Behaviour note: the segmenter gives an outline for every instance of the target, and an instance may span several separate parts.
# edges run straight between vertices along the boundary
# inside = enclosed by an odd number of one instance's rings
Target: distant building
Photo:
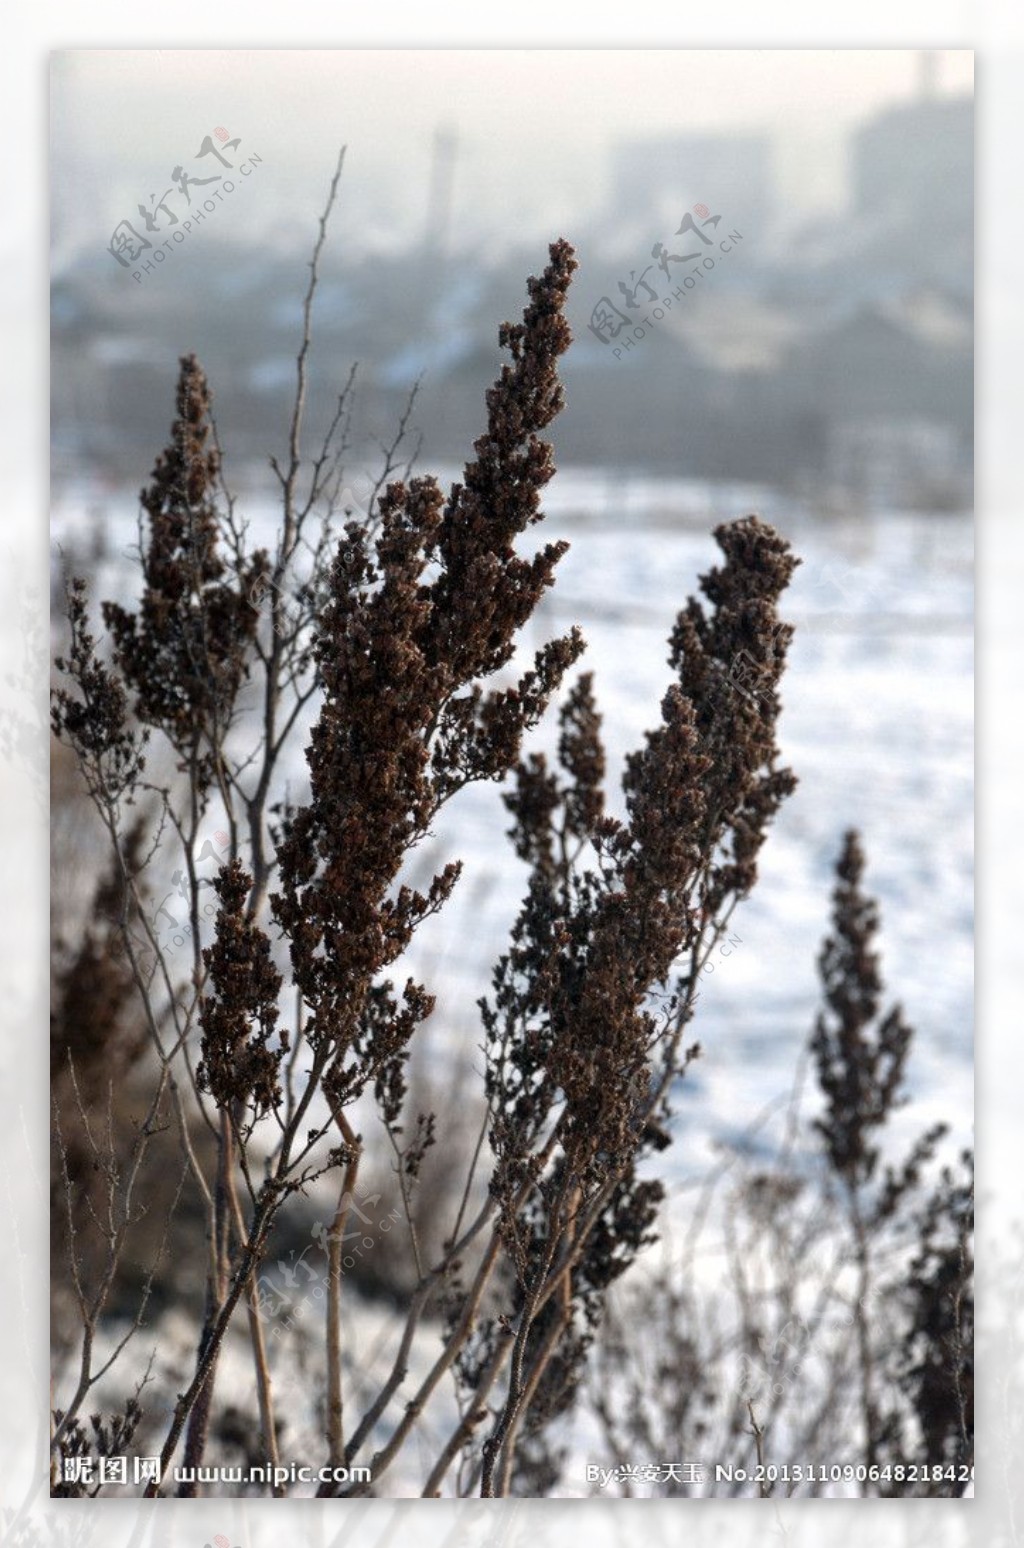
[[[776,379],[779,393],[790,406],[793,423],[804,425],[798,459],[804,472],[813,473],[871,503],[890,502],[943,504],[969,497],[973,413],[971,316],[954,298],[934,290],[922,290],[892,302],[862,305],[837,324],[796,339]]]
[[[855,216],[940,220],[970,226],[973,213],[973,99],[967,96],[940,98],[924,97],[886,110],[858,131],[853,139],[851,176]]]
[[[848,144],[850,197],[847,207],[836,217],[819,217],[792,233],[772,254],[771,294],[778,300],[800,310],[813,300],[824,305],[836,299],[881,304],[897,302],[925,286],[969,305],[973,294],[974,115],[971,95],[937,96],[926,78],[923,92],[915,98],[875,113],[854,132]],[[753,243],[748,258],[758,257]]]
[[[934,283],[968,296],[973,288],[974,153],[973,104],[971,97],[925,98],[886,111],[862,128],[854,139],[852,159],[853,208],[848,221],[848,255],[879,279],[879,291],[891,289],[892,283]]]
[[[971,319],[953,301],[939,293],[924,291],[883,304],[865,304],[835,325],[797,340],[784,366],[787,391],[830,418],[917,414],[967,430],[973,419],[972,360],[973,333]]]
[[[655,238],[677,229],[684,213],[701,204],[733,225],[749,226],[752,232],[763,228],[774,212],[775,200],[772,149],[768,136],[701,133],[627,142],[614,148],[610,194],[611,214],[616,221],[634,222],[638,217]]]

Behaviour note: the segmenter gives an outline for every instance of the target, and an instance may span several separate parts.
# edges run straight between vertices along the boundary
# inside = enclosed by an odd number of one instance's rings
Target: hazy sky
[[[58,263],[75,246],[106,243],[116,222],[169,185],[171,168],[193,160],[203,137],[217,125],[242,138],[238,154],[258,152],[263,164],[230,213],[234,234],[260,239],[300,223],[304,243],[340,144],[348,144],[343,207],[351,240],[362,246],[416,239],[425,227],[433,134],[442,125],[458,134],[453,216],[464,239],[481,242],[547,234],[600,203],[607,186],[609,147],[619,140],[710,129],[766,131],[774,136],[782,198],[793,215],[843,202],[843,131],[888,103],[909,99],[920,88],[922,55],[908,50],[816,50],[663,51],[218,51],[73,51],[52,56],[53,242]],[[971,91],[974,56],[965,50],[932,55],[938,92]]]

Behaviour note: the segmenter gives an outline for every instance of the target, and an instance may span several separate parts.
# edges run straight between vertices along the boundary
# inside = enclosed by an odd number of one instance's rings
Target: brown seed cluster
[[[675,678],[663,698],[660,724],[625,762],[623,818],[605,814],[605,754],[591,676],[582,675],[562,706],[556,766],[536,754],[518,765],[516,789],[507,797],[516,852],[530,867],[528,891],[509,948],[495,968],[492,999],[483,1001],[494,1170],[491,1181],[512,1280],[509,1291],[519,1322],[505,1407],[483,1446],[484,1494],[496,1491],[502,1450],[521,1424],[520,1466],[553,1466],[543,1429],[573,1401],[608,1289],[652,1239],[663,1187],[640,1174],[641,1160],[668,1145],[673,1084],[700,1049],[680,1047],[692,1010],[701,952],[719,929],[717,919],[750,891],[769,823],[796,780],[778,764],[779,682],[791,633],[775,609],[797,563],[783,537],[754,516],[715,531],[726,562],[700,581],[709,608],[692,599],[679,617],[669,647]],[[497,1356],[511,1326],[498,1315],[483,1326],[459,1375],[469,1389]]]
[[[55,736],[74,749],[89,789],[100,805],[109,809],[125,796],[129,799],[146,765],[142,750],[149,732],[139,732],[131,723],[127,693],[119,673],[110,670],[97,653],[95,638],[88,626],[87,589],[85,581],[76,577],[70,584],[66,601],[70,640],[67,655],[55,658],[56,670],[67,674],[77,688],[77,694],[65,687],[55,687],[51,697],[51,727]]]
[[[559,241],[542,276],[529,281],[530,301],[520,325],[504,324],[500,338],[513,356],[488,394],[488,423],[461,483],[446,498],[431,476],[391,483],[381,501],[377,531],[350,522],[337,551],[315,647],[324,700],[308,747],[311,800],[289,818],[279,851],[280,887],[270,902],[289,943],[295,980],[312,1012],[308,1030],[311,1046],[333,1051],[327,1081],[335,1100],[350,1100],[373,1079],[394,1112],[401,1089],[399,1069],[409,1037],[434,1003],[420,986],[408,983],[401,997],[378,975],[403,952],[420,922],[443,905],[458,878],[459,865],[447,864],[423,894],[399,882],[409,850],[426,834],[442,804],[467,782],[503,777],[519,755],[523,733],[536,723],[583,644],[577,631],[544,647],[514,688],[487,688],[486,681],[513,656],[517,633],[549,585],[565,544],[551,544],[530,560],[516,554],[513,540],[540,516],[540,492],[554,470],[549,446],[538,437],[562,403],[555,363],[571,338],[561,309],[575,262],[568,244]]]
[[[757,858],[769,824],[784,799],[796,788],[795,775],[777,765],[776,728],[780,707],[779,686],[793,632],[792,626],[779,620],[775,606],[800,561],[792,553],[786,540],[769,525],[754,516],[718,527],[714,534],[727,559],[700,580],[710,611],[692,598],[679,617],[671,640],[670,663],[677,672],[681,691],[691,702],[702,751],[711,760],[705,778],[705,847],[719,851],[709,872],[702,904],[713,916],[719,914],[727,899],[746,897],[757,879]]]
[[[824,941],[819,962],[825,993],[826,1010],[818,1017],[811,1045],[827,1107],[825,1117],[815,1122],[836,1173],[854,1187],[871,1179],[878,1159],[878,1148],[871,1143],[872,1132],[884,1124],[891,1110],[902,1101],[903,1072],[913,1034],[897,1005],[878,1021],[882,989],[879,956],[873,942],[878,928],[878,907],[861,889],[865,859],[857,832],[846,832],[833,897],[833,933]]]
[[[692,600],[680,616],[671,639],[670,663],[678,676],[662,700],[662,723],[627,760],[623,782],[625,821],[604,815],[604,754],[591,676],[582,675],[562,709],[557,770],[536,754],[518,766],[516,790],[508,797],[516,851],[531,867],[529,891],[508,952],[496,967],[494,1001],[483,1006],[491,1057],[489,1081],[495,1120],[492,1139],[506,1169],[495,1181],[499,1193],[512,1197],[526,1173],[526,1158],[558,1108],[561,1143],[581,1177],[600,1158],[596,1175],[605,1176],[662,1135],[645,1108],[652,1079],[651,1050],[665,1029],[665,1006],[651,996],[665,990],[678,959],[698,940],[708,916],[746,895],[756,880],[756,857],[779,803],[796,785],[791,771],[777,767],[778,684],[792,630],[777,619],[776,604],[796,564],[783,537],[754,516],[716,530],[726,563],[701,580],[711,611]],[[735,688],[731,673],[742,651],[755,663],[754,693]],[[579,863],[588,853],[598,866]]]
[[[237,859],[221,869],[214,883],[220,901],[214,943],[203,952],[213,992],[200,1000],[199,1020],[202,1027],[202,1059],[196,1074],[201,1089],[211,1092],[218,1107],[251,1106],[255,1117],[280,1104],[279,1066],[288,1048],[288,1031],[278,1027],[278,998],[283,981],[270,956],[270,943],[265,933],[248,919],[246,908],[253,880]]]
[[[136,695],[135,710],[142,723],[162,729],[183,756],[213,746],[228,724],[237,693],[247,670],[248,649],[259,618],[247,599],[268,568],[266,554],[257,550],[234,581],[218,548],[219,517],[214,495],[218,469],[218,453],[210,445],[210,395],[202,368],[193,354],[181,358],[177,392],[177,411],[168,448],[158,457],[150,486],[140,493],[141,504],[148,518],[148,538],[142,560],[144,586],[138,614],[110,601],[103,603],[103,618],[113,638],[117,664]]]

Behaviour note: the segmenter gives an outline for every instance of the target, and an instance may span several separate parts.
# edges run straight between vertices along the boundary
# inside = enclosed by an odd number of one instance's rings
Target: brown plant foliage
[[[912,1035],[897,1005],[871,1030],[880,1006],[881,980],[878,955],[871,944],[878,927],[877,906],[861,892],[864,858],[858,835],[852,830],[847,833],[838,863],[834,900],[834,933],[825,940],[820,959],[827,1009],[818,1018],[812,1045],[820,1084],[828,1102],[826,1116],[815,1123],[825,1141],[830,1161],[838,1174],[852,1183],[871,1180],[879,1154],[868,1138],[899,1101],[905,1063]]]
[[[109,601],[103,604],[103,618],[113,640],[114,656],[125,681],[135,692],[134,710],[141,724],[163,730],[181,755],[202,748],[205,784],[212,778],[218,743],[226,730],[241,682],[246,675],[257,616],[247,597],[267,571],[266,553],[257,551],[239,575],[231,576],[220,552],[220,524],[214,494],[219,467],[218,453],[210,444],[210,394],[204,372],[194,354],[181,357],[171,441],[154,466],[151,484],[139,496],[149,524],[142,562],[143,589],[137,613]]]

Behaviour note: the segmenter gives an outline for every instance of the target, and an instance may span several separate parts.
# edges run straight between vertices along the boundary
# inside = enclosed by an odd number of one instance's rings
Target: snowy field
[[[783,687],[782,747],[800,781],[763,850],[760,883],[732,921],[740,942],[707,978],[693,1030],[706,1052],[687,1078],[680,1108],[680,1140],[667,1157],[684,1177],[702,1168],[708,1137],[736,1138],[767,1104],[786,1095],[817,1004],[816,954],[828,920],[833,865],[845,827],[861,829],[868,859],[867,884],[881,904],[883,968],[889,999],[898,999],[917,1032],[908,1073],[914,1097],[911,1128],[942,1116],[966,1142],[972,1131],[972,728],[972,525],[969,515],[919,512],[823,518],[782,505],[771,491],[652,478],[623,481],[582,469],[556,474],[545,503],[549,517],[529,534],[530,543],[565,536],[572,544],[512,666],[520,669],[543,640],[579,622],[589,645],[582,665],[594,671],[610,757],[611,805],[623,757],[656,722],[669,676],[665,645],[675,614],[719,555],[711,527],[755,510],[782,530],[802,560],[781,611],[797,628]],[[520,901],[525,874],[504,837],[509,822],[495,785],[463,791],[416,857],[413,874],[421,879],[452,855],[464,860],[464,874],[447,909],[423,928],[413,965],[440,998],[429,1028],[432,1049],[473,1052],[481,1036],[475,1007]],[[110,558],[100,565],[96,596],[116,596],[135,582],[123,552],[136,538],[134,492],[76,488],[55,500],[53,537],[85,541],[103,513]],[[254,543],[271,540],[275,516],[265,499],[243,501]],[[300,793],[306,772],[299,740],[287,769],[293,793]],[[554,716],[550,715],[532,745],[552,747]]]
[[[692,1031],[705,1050],[677,1092],[675,1144],[657,1160],[670,1185],[666,1239],[689,1215],[679,1193],[705,1175],[720,1142],[759,1144],[749,1130],[767,1110],[784,1106],[818,1005],[816,954],[828,923],[833,866],[845,827],[857,826],[866,842],[868,888],[880,899],[886,1001],[899,1000],[916,1032],[908,1074],[913,1101],[893,1122],[906,1142],[939,1118],[950,1124],[957,1144],[970,1142],[973,1128],[972,1029],[972,525],[968,515],[909,513],[823,519],[782,507],[768,491],[655,480],[620,482],[573,471],[556,476],[546,504],[549,515],[530,541],[565,536],[573,544],[513,666],[521,669],[542,641],[578,622],[586,637],[610,755],[611,805],[623,757],[655,722],[669,677],[665,642],[676,613],[719,554],[710,532],[715,523],[756,511],[781,529],[803,560],[782,608],[797,628],[783,689],[782,752],[800,778],[763,851],[760,883],[732,921],[733,948],[706,978]],[[465,861],[462,879],[443,915],[426,923],[409,966],[438,996],[438,1009],[421,1032],[432,1079],[445,1091],[445,1071],[468,1060],[480,1068],[478,997],[488,991],[490,971],[519,905],[525,875],[504,837],[509,822],[496,786],[464,791],[415,858],[412,877],[421,883],[449,857]],[[108,539],[93,598],[121,595],[134,582],[123,552],[135,539],[134,494],[78,488],[55,501],[54,539],[87,544],[102,511]],[[386,1371],[398,1326],[386,1308],[352,1299],[347,1308],[349,1377],[355,1387]],[[448,1384],[423,1419],[412,1452],[389,1474],[387,1494],[416,1492],[417,1448],[425,1458],[453,1420]],[[302,1361],[274,1360],[279,1397],[315,1454],[317,1422]],[[188,1329],[169,1316],[159,1328],[157,1368],[169,1392],[177,1391],[188,1364]],[[248,1404],[251,1370],[240,1323],[225,1346],[220,1395]],[[274,512],[258,500],[246,502],[254,542],[270,541]],[[293,796],[301,797],[305,771],[300,738],[287,768]],[[600,1453],[585,1420],[573,1443],[575,1460]],[[315,1342],[323,1311],[311,1302],[302,1315]],[[436,1347],[430,1336],[414,1353],[412,1378]],[[553,715],[532,744],[552,748]],[[562,1493],[580,1492],[571,1466]],[[394,1399],[396,1416],[410,1383]]]

